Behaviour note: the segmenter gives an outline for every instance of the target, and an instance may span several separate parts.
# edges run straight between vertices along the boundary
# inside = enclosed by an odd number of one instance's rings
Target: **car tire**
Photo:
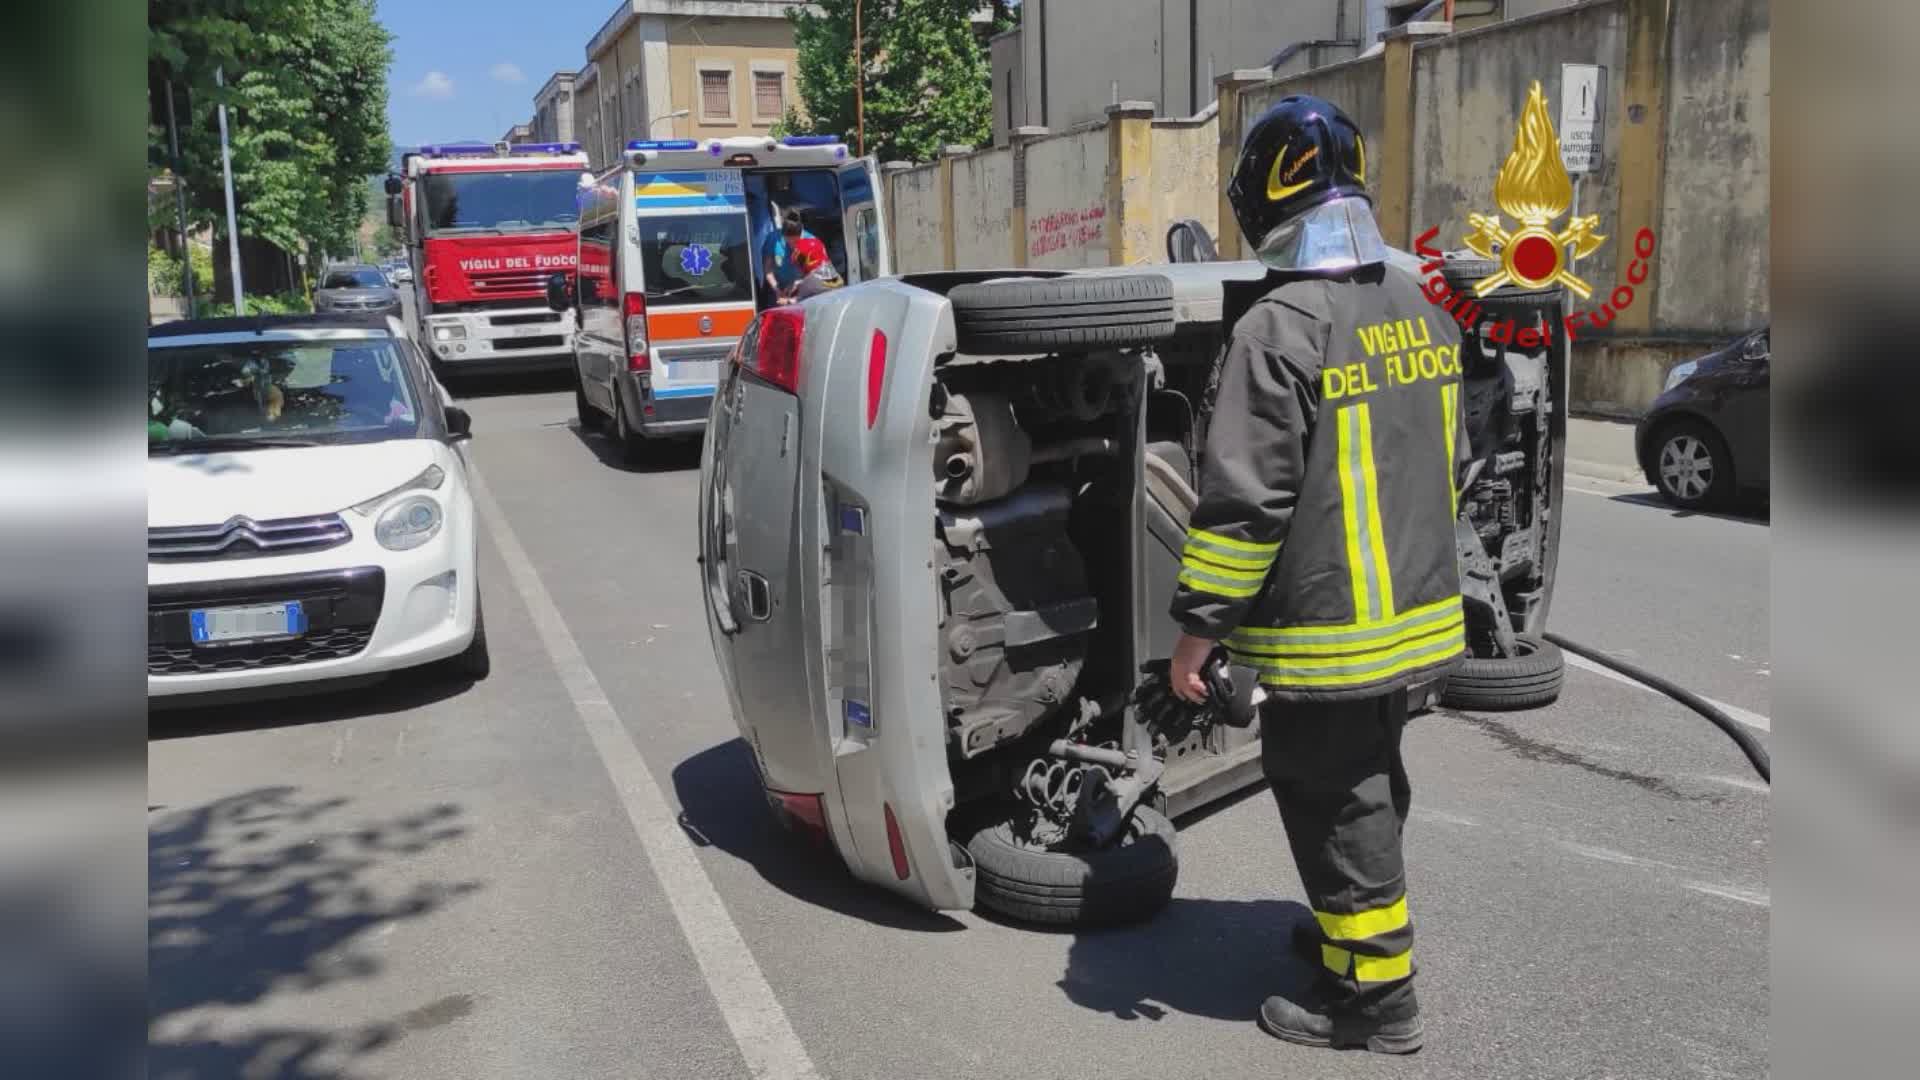
[[[1734,488],[1734,463],[1724,439],[1708,423],[1687,417],[1661,427],[1651,445],[1651,479],[1664,498],[1673,505],[1686,509],[1697,509],[1721,505],[1729,499]]]
[[[485,631],[484,614],[476,586],[476,610],[474,635],[468,647],[450,660],[449,667],[452,674],[465,681],[476,682],[483,680],[490,674],[490,654]]]
[[[1522,633],[1516,636],[1517,655],[1513,657],[1470,657],[1448,676],[1440,693],[1440,702],[1448,707],[1477,711],[1514,711],[1544,707],[1556,701],[1560,694],[1564,678],[1564,656],[1558,646],[1537,636]]]
[[[1175,333],[1172,283],[1163,275],[1129,275],[1000,281],[957,285],[947,295],[953,308],[960,350],[978,354],[1052,352],[1057,350],[1138,346],[1168,341]]]
[[[627,415],[622,394],[616,388],[613,398],[613,428],[611,435],[620,460],[627,465],[640,465],[646,458],[649,447],[645,437],[634,431]]]
[[[1054,926],[1101,926],[1140,922],[1161,910],[1170,900],[1178,874],[1175,831],[1169,819],[1147,806],[1136,808],[1126,837],[1112,848],[1075,852],[1040,850],[1017,839],[1010,823],[1004,819],[979,827],[965,843],[976,869],[976,898],[982,906],[1018,921]]]

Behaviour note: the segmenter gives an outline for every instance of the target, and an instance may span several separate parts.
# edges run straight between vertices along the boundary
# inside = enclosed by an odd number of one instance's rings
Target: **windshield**
[[[345,289],[386,287],[387,283],[383,276],[377,271],[368,269],[350,271],[338,270],[328,273],[320,285],[321,289]]]
[[[649,306],[753,300],[752,279],[745,214],[693,214],[684,216],[640,217],[637,222],[642,246],[646,296]]]
[[[421,429],[415,399],[398,346],[388,338],[351,338],[319,341],[253,341],[149,349],[149,454],[364,442],[416,437]]]
[[[501,172],[429,173],[424,178],[425,206],[429,231],[480,229],[522,231],[570,226],[577,218],[576,194],[579,172],[565,170],[526,170]]]

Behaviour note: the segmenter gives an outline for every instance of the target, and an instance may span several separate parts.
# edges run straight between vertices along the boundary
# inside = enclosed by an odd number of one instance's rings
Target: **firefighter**
[[[1200,672],[1221,645],[1234,663],[1255,669],[1267,696],[1260,713],[1263,763],[1317,925],[1294,933],[1317,973],[1308,991],[1267,998],[1258,1015],[1263,1029],[1290,1042],[1407,1054],[1424,1038],[1414,993],[1413,924],[1405,892],[1401,836],[1411,796],[1400,748],[1410,686],[1441,676],[1464,655],[1464,627],[1453,532],[1459,473],[1468,458],[1460,396],[1460,339],[1452,321],[1431,303],[1381,240],[1365,188],[1366,148],[1357,127],[1334,105],[1310,96],[1291,96],[1272,106],[1249,130],[1227,191],[1241,228],[1268,271],[1266,290],[1236,321],[1225,358],[1171,613],[1183,630],[1170,664],[1171,690],[1192,705],[1204,704],[1208,690]]]

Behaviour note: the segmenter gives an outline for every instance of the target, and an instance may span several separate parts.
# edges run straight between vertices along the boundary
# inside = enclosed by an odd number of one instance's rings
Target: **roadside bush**
[[[177,297],[184,295],[184,286],[181,262],[163,249],[150,246],[148,252],[148,277],[150,294],[158,296]]]
[[[309,298],[298,291],[278,294],[250,294],[246,297],[247,311],[249,315],[308,313],[312,310]],[[202,303],[199,315],[204,318],[230,316],[234,314],[233,303],[223,300],[218,302]]]

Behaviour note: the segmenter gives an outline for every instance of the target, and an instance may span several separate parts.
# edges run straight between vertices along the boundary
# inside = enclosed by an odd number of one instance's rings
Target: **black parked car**
[[[1648,479],[1668,501],[1685,509],[1724,505],[1739,495],[1765,497],[1769,487],[1769,422],[1770,332],[1765,326],[1712,353],[1676,366],[1669,372],[1665,389],[1636,428],[1637,459]]]

